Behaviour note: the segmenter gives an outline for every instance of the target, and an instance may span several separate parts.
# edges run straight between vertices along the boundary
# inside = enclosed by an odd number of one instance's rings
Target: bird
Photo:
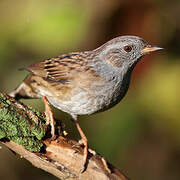
[[[50,105],[54,106],[56,108],[69,114],[75,123],[81,137],[80,143],[84,146],[83,170],[87,162],[88,154],[88,140],[78,121],[78,116],[83,115],[90,115],[98,112],[102,112],[113,107],[120,102],[127,92],[129,87],[131,75],[134,68],[141,58],[145,55],[151,52],[164,49],[160,47],[150,45],[143,39],[137,36],[131,36],[127,35],[125,36],[120,36],[110,40],[96,49],[88,51],[68,53],[54,58],[49,58],[31,65],[21,68],[21,70],[26,70],[30,72],[20,85],[13,91],[9,95],[18,100],[22,98],[42,98],[45,105],[45,113],[47,121],[46,123],[51,125],[51,134],[53,139],[56,136],[54,127],[55,123]]]

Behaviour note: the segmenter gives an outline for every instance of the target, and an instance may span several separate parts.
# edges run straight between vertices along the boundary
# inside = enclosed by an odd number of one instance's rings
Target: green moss
[[[17,103],[19,102],[14,103],[13,100],[6,95],[0,93],[0,139],[5,138],[11,141],[13,141],[19,144],[24,146],[27,149],[32,152],[39,152],[43,144],[41,140],[45,135],[46,129],[45,121],[45,117],[34,109],[30,107],[22,106],[27,109],[26,111],[20,107],[23,105]]]

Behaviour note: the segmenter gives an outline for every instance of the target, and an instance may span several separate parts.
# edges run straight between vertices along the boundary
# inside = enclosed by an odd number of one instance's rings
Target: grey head
[[[144,55],[145,55],[150,52],[162,49],[158,47],[149,45],[145,40],[139,37],[135,36],[120,36],[109,41],[103,45],[99,48],[96,50],[100,50],[101,48],[101,53],[99,54],[100,58],[104,59],[105,60],[109,63],[116,67],[129,66],[129,67],[133,65],[136,62]]]
[[[132,70],[141,57],[153,51],[156,51],[162,49],[162,48],[154,46],[149,45],[145,40],[139,37],[135,36],[120,36],[109,41],[98,48],[94,50],[96,57],[94,62],[96,65],[95,69],[100,75],[109,77],[113,75],[114,73],[117,74],[121,73],[126,74],[127,71],[132,71]]]

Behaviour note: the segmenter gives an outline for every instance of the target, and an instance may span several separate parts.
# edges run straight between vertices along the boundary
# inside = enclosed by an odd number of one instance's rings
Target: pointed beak
[[[162,50],[163,48],[149,45],[148,45],[143,49],[141,51],[142,54],[146,54],[154,51]]]

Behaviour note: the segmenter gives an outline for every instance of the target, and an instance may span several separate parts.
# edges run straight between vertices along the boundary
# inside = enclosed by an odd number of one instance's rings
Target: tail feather
[[[26,83],[22,82],[15,90],[10,93],[9,92],[9,96],[10,96],[17,100],[21,99],[25,99],[36,98],[32,96],[33,95],[28,92],[30,92],[30,88]]]

